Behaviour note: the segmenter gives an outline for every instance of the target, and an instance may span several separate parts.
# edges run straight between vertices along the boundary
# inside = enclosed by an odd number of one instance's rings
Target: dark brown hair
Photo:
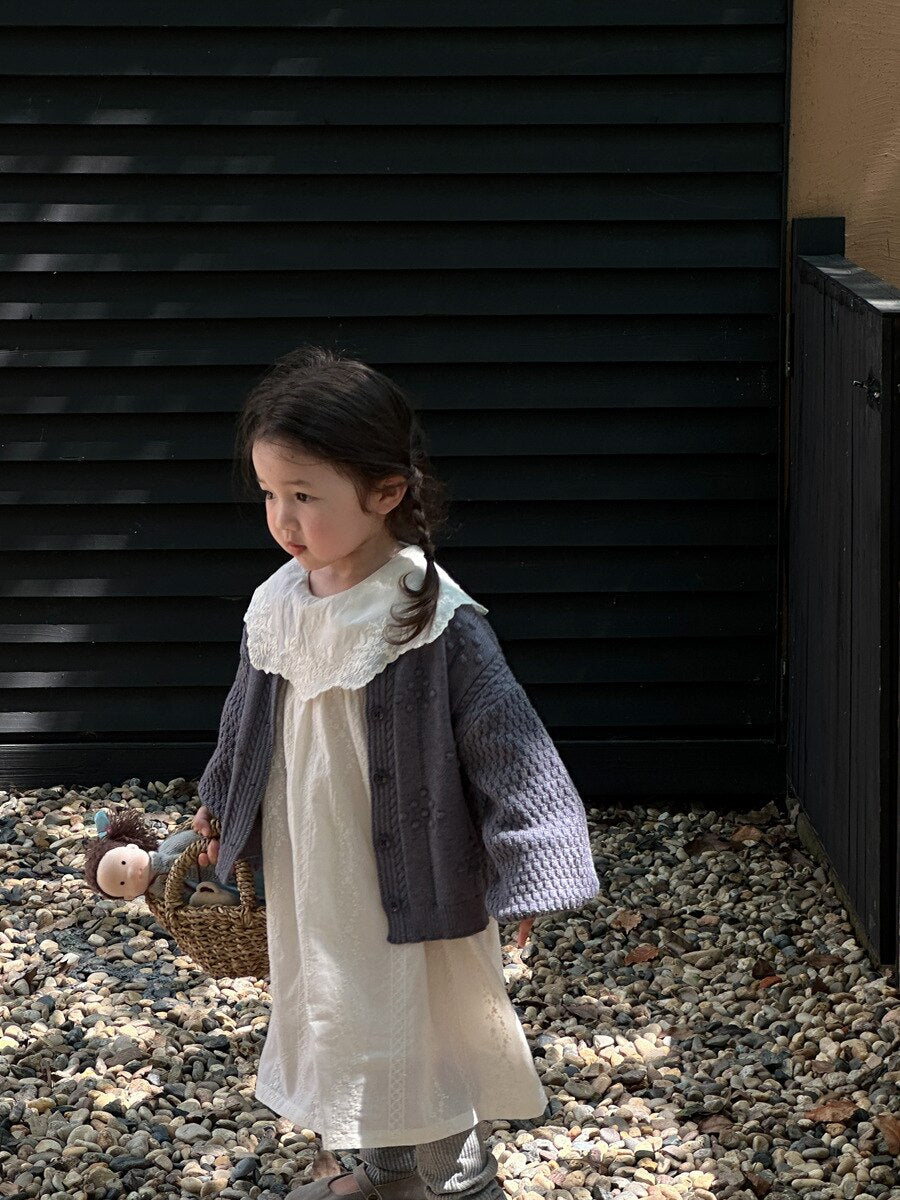
[[[408,485],[401,502],[384,517],[387,530],[399,541],[419,545],[425,554],[426,569],[420,590],[407,585],[408,573],[400,581],[401,590],[413,600],[400,615],[391,610],[395,628],[408,635],[395,639],[384,634],[390,645],[403,645],[417,637],[433,620],[440,583],[434,560],[433,531],[447,521],[448,509],[444,485],[432,474],[425,448],[425,434],[406,396],[390,378],[365,363],[320,346],[306,344],[278,358],[249,392],[237,421],[234,465],[238,493],[242,484],[255,499],[259,497],[252,457],[253,444],[262,440],[323,460],[354,484],[362,510],[367,493],[389,475],[402,475]]]
[[[119,850],[130,844],[134,844],[149,852],[158,849],[159,839],[147,822],[139,809],[126,809],[111,816],[105,835],[97,837],[90,842],[85,853],[85,878],[88,885],[92,890],[111,899],[122,899],[110,895],[97,883],[97,871],[103,857],[111,850]]]

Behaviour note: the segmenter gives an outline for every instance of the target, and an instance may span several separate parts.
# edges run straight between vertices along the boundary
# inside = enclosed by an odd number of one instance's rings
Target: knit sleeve
[[[486,894],[487,911],[501,923],[549,912],[575,909],[598,894],[600,884],[593,862],[584,804],[547,731],[523,689],[501,656],[489,671],[475,703],[477,715],[469,722],[457,744],[461,765],[479,807],[482,838],[492,871]]]
[[[221,714],[217,745],[198,783],[198,795],[213,816],[219,818],[226,798],[232,773],[236,738],[245,700],[250,663],[247,645],[247,627],[243,625],[237,674],[225,700]]]

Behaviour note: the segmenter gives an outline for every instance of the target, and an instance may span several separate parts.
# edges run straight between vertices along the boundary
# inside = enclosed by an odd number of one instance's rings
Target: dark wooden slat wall
[[[441,563],[485,604],[507,654],[585,795],[781,792],[784,758],[777,745],[777,543],[787,12],[781,0],[674,0],[438,5],[372,0],[335,6],[306,0],[225,3],[71,4],[41,0],[0,13],[0,232],[3,561],[0,602],[2,787],[196,775],[206,763],[234,669],[242,615],[252,589],[284,560],[268,539],[261,508],[233,503],[229,472],[235,414],[248,387],[274,357],[304,340],[325,341],[382,367],[407,387],[426,424],[434,464],[449,484],[454,513],[439,546]]]
[[[793,336],[791,403],[788,616],[788,780],[815,832],[877,961],[897,966],[898,810],[897,719],[898,689],[898,568],[900,549],[898,442],[892,403],[900,376],[896,363],[900,341],[900,292],[838,253],[801,253],[804,241],[815,244],[835,236],[835,221],[794,221]]]

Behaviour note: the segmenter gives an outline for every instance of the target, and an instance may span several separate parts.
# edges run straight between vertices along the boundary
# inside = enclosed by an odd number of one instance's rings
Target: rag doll
[[[111,814],[106,810],[100,810],[93,816],[98,835],[88,847],[85,857],[85,878],[92,890],[109,898],[132,900],[148,892],[160,899],[164,897],[167,875],[182,852],[201,836],[193,830],[185,829],[166,837],[161,842],[140,811],[134,808]],[[197,881],[184,878],[185,887],[191,892],[188,903],[192,905],[235,905],[241,903],[238,886],[222,885],[215,879],[215,868],[211,866],[196,867]],[[254,873],[255,892],[260,903],[265,903],[262,868]]]

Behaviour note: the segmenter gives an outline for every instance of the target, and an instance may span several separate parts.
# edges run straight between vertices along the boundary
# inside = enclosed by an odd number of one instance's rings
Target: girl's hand
[[[517,945],[518,950],[524,948],[530,934],[534,919],[533,916],[522,920],[519,925],[519,929]]]
[[[211,815],[206,805],[201,805],[194,816],[191,827],[202,836],[209,837],[211,833],[210,819]],[[217,862],[219,849],[219,839],[212,839],[208,842],[207,850],[198,854],[197,864],[202,867],[213,865]]]

